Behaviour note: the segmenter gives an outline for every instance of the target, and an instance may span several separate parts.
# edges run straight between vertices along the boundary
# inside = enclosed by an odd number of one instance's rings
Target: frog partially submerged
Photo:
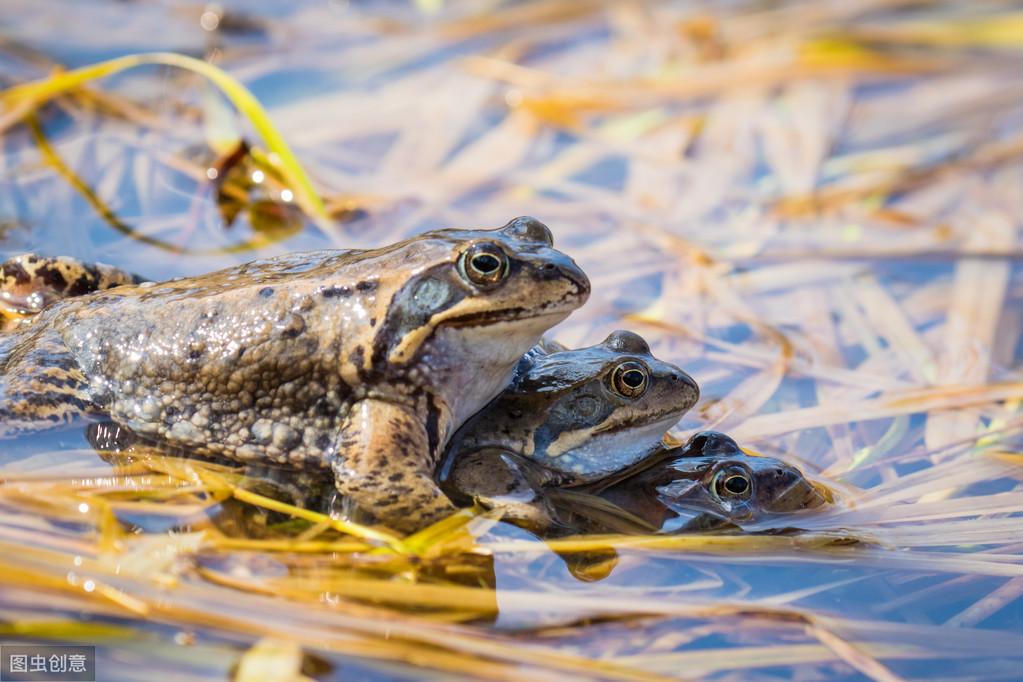
[[[700,397],[696,382],[676,366],[653,357],[645,340],[635,333],[618,330],[609,335],[601,344],[571,351],[549,341],[537,346],[520,361],[511,384],[491,403],[472,418],[454,435],[438,474],[443,488],[456,500],[474,500],[504,510],[507,517],[539,530],[549,524],[542,502],[544,489],[577,486],[599,480],[636,464],[654,451],[664,434]]]
[[[751,527],[775,516],[818,507],[831,500],[828,491],[810,482],[799,469],[775,458],[746,455],[732,438],[718,432],[706,431],[695,434],[685,445],[667,449],[632,470],[625,470],[578,491],[554,491],[548,500],[562,523],[577,530],[598,531],[675,533]]]
[[[300,253],[255,262],[206,275],[155,284],[126,285],[56,302],[0,340],[0,436],[58,424],[83,415],[105,416],[150,440],[243,461],[263,461],[332,468],[338,490],[390,526],[409,532],[455,510],[433,480],[434,468],[452,432],[507,385],[516,364],[545,331],[582,304],[590,294],[587,277],[569,257],[554,249],[550,230],[534,219],[519,218],[496,230],[438,230],[377,250]]]

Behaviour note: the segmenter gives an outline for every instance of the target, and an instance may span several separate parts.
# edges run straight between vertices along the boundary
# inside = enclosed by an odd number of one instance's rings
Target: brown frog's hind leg
[[[10,330],[55,301],[86,294],[127,284],[137,284],[146,281],[139,276],[114,267],[102,264],[89,264],[70,257],[62,256],[49,257],[32,254],[23,254],[9,259],[0,264],[0,329]]]
[[[76,418],[99,412],[99,408],[88,396],[88,381],[59,339],[50,339],[38,332],[39,339],[6,337],[0,343],[0,438],[7,438],[23,433],[48,429],[72,422]]]
[[[331,463],[338,491],[388,526],[402,532],[413,532],[454,513],[457,509],[441,491],[433,479],[430,439],[422,420],[409,408],[375,399],[367,399],[355,403],[339,436]]]

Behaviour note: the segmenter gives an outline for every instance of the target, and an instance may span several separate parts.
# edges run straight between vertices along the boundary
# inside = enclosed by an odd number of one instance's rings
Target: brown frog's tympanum
[[[487,506],[502,508],[509,518],[540,529],[547,523],[542,507],[542,490],[551,487],[572,487],[598,480],[636,464],[656,449],[663,436],[699,398],[697,383],[678,367],[654,357],[643,337],[629,331],[615,331],[599,344],[586,348],[570,350],[549,341],[539,345],[521,359],[511,383],[498,397],[465,424],[452,439],[438,475],[443,487],[456,500],[474,499]]]
[[[794,466],[770,457],[746,455],[732,438],[718,432],[706,431],[695,434],[685,445],[667,449],[632,470],[627,470],[580,490],[578,495],[555,493],[551,500],[566,525],[582,530],[605,532],[693,532],[729,528],[748,528],[774,516],[818,507],[831,500],[828,491],[813,484]]]
[[[403,531],[415,530],[455,510],[433,480],[434,469],[452,432],[505,388],[517,363],[544,332],[582,304],[590,293],[587,277],[570,258],[553,248],[549,228],[532,218],[519,218],[496,230],[437,230],[381,249],[293,254],[251,263],[214,273],[153,284],[126,285],[56,302],[0,340],[0,435],[59,424],[79,415],[102,415],[150,440],[238,460],[332,467],[338,490],[388,525]]]

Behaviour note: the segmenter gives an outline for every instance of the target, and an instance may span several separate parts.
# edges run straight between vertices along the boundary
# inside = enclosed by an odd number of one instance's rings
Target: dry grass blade
[[[261,639],[241,657],[234,678],[235,682],[311,682],[312,678],[307,677],[301,673],[303,652],[297,642],[266,639]]]
[[[925,21],[907,22],[887,27],[876,27],[863,31],[864,35],[874,40],[911,43],[962,48],[990,48],[1017,49],[1023,46],[1023,14],[1016,12],[1009,12],[986,17],[940,21]]]
[[[1023,596],[1023,577],[1017,577],[1009,580],[993,592],[956,615],[947,621],[947,625],[964,626],[970,626],[982,621],[1001,610],[1011,605]]]
[[[867,677],[878,682],[897,682],[903,678],[893,674],[890,670],[848,642],[828,631],[818,626],[811,626],[807,630],[830,650],[852,667]]]

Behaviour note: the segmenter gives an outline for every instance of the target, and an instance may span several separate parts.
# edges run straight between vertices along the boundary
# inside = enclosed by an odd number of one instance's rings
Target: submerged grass
[[[76,251],[143,271],[168,267],[163,247],[192,240],[172,275],[225,265],[244,250],[383,244],[430,226],[499,224],[523,212],[544,217],[594,281],[594,299],[557,332],[566,344],[589,343],[617,327],[635,327],[661,356],[685,366],[701,383],[704,399],[673,436],[710,426],[728,432],[753,452],[792,460],[835,494],[832,507],[728,535],[585,535],[541,541],[479,510],[466,510],[409,538],[302,508],[241,468],[142,453],[128,459],[46,443],[0,454],[0,584],[0,634],[9,638],[97,643],[114,661],[144,650],[153,669],[196,677],[254,679],[269,669],[284,677],[326,679],[350,670],[385,677],[423,674],[500,679],[735,679],[782,674],[797,678],[1013,677],[1023,657],[1023,378],[1019,371],[1023,278],[1019,266],[1020,101],[1018,9],[875,0],[841,4],[732,4],[697,10],[687,3],[550,2],[429,4],[428,24],[417,14],[389,19],[353,5],[340,20],[320,3],[264,27],[269,41],[285,40],[313,83],[272,115],[326,188],[365,198],[366,215],[324,235],[288,234],[284,243],[224,238],[229,222],[208,224],[208,168],[233,174],[223,190],[244,207],[254,172],[275,169],[309,216],[324,216],[313,186],[254,95],[225,71],[181,55],[133,55],[35,80],[0,94],[6,149],[0,183],[1,218],[34,227],[27,237],[11,227],[10,248],[49,250],[72,234]],[[214,163],[188,147],[206,145],[196,117],[216,114],[175,92],[172,105],[79,89],[96,78],[143,63],[174,64],[202,73],[223,89],[279,159],[232,170],[231,152]],[[219,61],[251,83],[280,82],[280,63],[249,54],[220,31]],[[119,223],[147,239],[110,240]],[[155,137],[131,138],[143,120]],[[83,200],[96,216],[75,213]]]

